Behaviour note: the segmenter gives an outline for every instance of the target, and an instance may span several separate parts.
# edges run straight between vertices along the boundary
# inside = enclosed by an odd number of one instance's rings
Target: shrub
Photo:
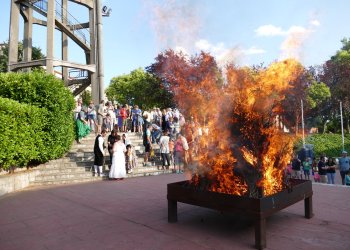
[[[60,158],[70,147],[74,139],[74,126],[72,118],[72,111],[74,107],[74,98],[70,91],[64,86],[63,82],[52,75],[46,74],[42,72],[32,72],[30,73],[0,73],[0,97],[12,99],[22,103],[29,104],[47,110],[45,117],[42,120],[43,125],[42,129],[44,138],[43,144],[44,148],[39,154],[37,158],[38,162],[44,162],[50,159]],[[17,133],[21,133],[21,131],[17,131]]]
[[[325,154],[328,157],[338,157],[341,155],[342,147],[342,139],[341,134],[314,134],[309,136],[308,136],[305,141],[308,144],[313,144],[314,146],[314,152],[317,157],[321,155],[321,154]],[[345,150],[350,150],[350,135],[346,135],[344,139],[344,142]],[[301,148],[303,142],[299,140],[298,147]]]
[[[45,151],[43,139],[44,141],[45,135],[43,129],[46,125],[44,121],[47,114],[47,110],[43,108],[39,108],[31,105],[24,104],[5,98],[0,98],[0,157],[0,168],[7,169],[10,167],[14,166],[18,167],[27,165],[31,161],[38,161],[40,157],[40,152]]]

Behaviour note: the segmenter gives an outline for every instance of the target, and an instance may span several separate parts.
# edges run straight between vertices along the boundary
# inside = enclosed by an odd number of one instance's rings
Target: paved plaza
[[[173,182],[184,180],[184,175],[169,174],[157,176],[126,179],[122,181],[99,181],[91,183],[50,187],[23,191],[6,195],[0,198],[0,250],[30,249],[50,249],[177,249],[254,249],[254,229],[253,222],[240,219],[231,214],[222,214],[217,211],[179,203],[178,210],[178,222],[173,224],[167,222],[166,184]],[[311,219],[304,219],[304,203],[300,202],[279,212],[267,219],[267,249],[285,250],[292,249],[332,249],[341,250],[350,249],[350,188],[318,184],[313,184],[314,193],[313,200],[315,216]]]

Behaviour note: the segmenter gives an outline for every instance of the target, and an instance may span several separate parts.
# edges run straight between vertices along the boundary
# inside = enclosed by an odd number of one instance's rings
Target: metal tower
[[[102,48],[102,17],[101,0],[11,0],[11,10],[9,40],[9,56],[8,71],[15,71],[20,69],[27,70],[35,66],[45,66],[48,73],[55,74],[55,67],[62,67],[62,78],[66,86],[70,88],[74,95],[78,95],[89,86],[91,86],[93,100],[96,105],[104,98],[104,82]],[[32,60],[32,28],[34,24],[47,27],[46,38],[46,58],[39,60]],[[68,61],[69,46],[68,45],[68,37],[84,50],[86,64],[81,64]],[[89,21],[84,23],[79,22],[68,10],[68,1],[76,3],[83,7],[88,9],[89,17]],[[24,52],[23,61],[18,62],[19,18],[20,13],[24,21],[24,31],[23,48]],[[61,58],[54,58],[54,39],[55,29],[61,31]],[[33,16],[33,11],[40,14],[45,19],[38,19]]]

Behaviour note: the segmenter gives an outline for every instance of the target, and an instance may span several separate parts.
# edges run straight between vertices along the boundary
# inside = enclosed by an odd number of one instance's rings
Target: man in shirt
[[[107,132],[106,130],[102,130],[101,134],[98,134],[95,140],[94,147],[94,153],[95,157],[94,162],[94,168],[95,176],[104,176],[103,172],[102,167],[104,163],[104,154],[105,156],[104,147],[105,149],[104,142],[104,137],[106,136]]]
[[[348,156],[346,151],[343,151],[342,153],[342,157],[341,157],[338,159],[339,163],[339,168],[342,181],[342,185],[345,185],[345,176],[348,174],[349,170],[349,160],[350,160]]]

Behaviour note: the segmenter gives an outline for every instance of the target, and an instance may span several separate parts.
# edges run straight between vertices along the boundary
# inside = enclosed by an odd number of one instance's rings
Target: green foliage
[[[136,104],[141,105],[145,109],[153,108],[155,106],[163,108],[164,107],[168,107],[172,105],[172,97],[170,93],[161,86],[161,82],[157,78],[146,72],[140,68],[133,71],[129,74],[116,77],[112,79],[110,84],[106,91],[106,94],[109,100],[116,101],[123,104]]]
[[[6,98],[12,99],[22,103],[29,104],[48,111],[47,113],[42,121],[45,126],[42,129],[44,136],[44,150],[42,150],[37,158],[38,162],[42,162],[62,156],[70,147],[74,138],[74,126],[72,118],[72,111],[74,107],[74,99],[70,91],[66,88],[64,86],[63,82],[52,75],[45,74],[41,72],[33,72],[31,73],[0,73],[0,96]],[[16,133],[23,133],[23,131],[13,131]]]
[[[22,104],[16,101],[0,97],[0,131],[1,129],[0,138],[0,168],[7,169],[14,166],[18,167],[27,165],[29,162],[33,161],[37,162],[40,161],[40,154],[46,150],[44,145],[45,135],[44,129],[47,125],[45,122],[45,118],[49,114],[45,108],[40,108],[26,104]]]
[[[82,101],[84,106],[89,106],[90,102],[92,99],[91,91],[87,90],[84,90],[81,94]]]
[[[2,48],[0,48],[0,72],[7,72],[8,60],[8,56],[9,46],[8,42],[4,42],[4,47]],[[32,49],[32,60],[36,60],[41,59],[45,57],[40,48],[38,47],[33,46]],[[19,42],[18,45],[18,62],[23,61],[24,53],[23,46],[23,42]]]
[[[319,83],[315,81],[312,81],[311,85],[308,87],[307,92],[307,100],[311,108],[314,108],[321,104],[323,102],[330,98],[331,96],[330,88],[324,83],[322,82]]]
[[[314,151],[316,156],[321,156],[319,155],[324,154],[328,157],[338,157],[341,155],[342,147],[342,139],[341,134],[315,134],[308,136],[306,139],[306,144],[310,144],[314,145]],[[345,150],[349,151],[350,149],[350,135],[346,135],[344,139]],[[299,141],[298,144],[298,148],[301,148],[303,142]]]

